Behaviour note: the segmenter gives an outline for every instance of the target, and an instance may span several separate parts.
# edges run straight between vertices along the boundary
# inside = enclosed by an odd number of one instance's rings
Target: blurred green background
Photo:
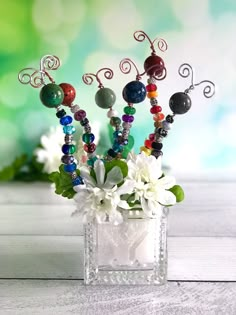
[[[135,72],[128,75],[121,74],[118,66],[121,59],[125,57],[133,58],[142,72],[144,59],[151,53],[148,42],[138,43],[133,38],[134,31],[141,29],[148,33],[151,38],[162,37],[168,42],[169,48],[165,53],[157,53],[165,60],[168,71],[168,77],[158,84],[159,94],[159,102],[165,114],[169,114],[168,100],[173,93],[186,89],[190,84],[189,80],[180,78],[177,72],[179,65],[184,62],[190,63],[195,69],[195,78],[196,82],[206,79],[214,81],[217,87],[217,93],[210,101],[203,97],[201,87],[196,88],[191,94],[193,104],[190,112],[185,115],[177,117],[170,133],[164,144],[164,163],[171,166],[174,172],[189,176],[199,176],[199,174],[222,175],[229,177],[236,177],[236,108],[235,104],[236,70],[236,47],[235,42],[236,20],[236,0],[146,0],[122,0],[118,1],[100,0],[0,0],[0,167],[8,164],[18,155],[23,152],[31,152],[44,132],[59,123],[54,111],[43,106],[38,98],[39,90],[19,83],[17,77],[19,71],[27,66],[39,67],[39,60],[43,55],[54,54],[61,59],[62,65],[57,71],[51,72],[57,83],[66,82],[73,84],[77,90],[76,102],[87,111],[92,124],[98,121],[104,129],[107,123],[106,112],[95,105],[94,98],[98,85],[86,86],[80,77],[86,72],[95,72],[100,68],[105,66],[113,68],[115,75],[111,81],[103,81],[105,86],[112,88],[117,94],[116,108],[121,114],[124,103],[122,96],[122,88],[126,83],[135,78]],[[135,146],[136,152],[143,143],[144,139],[153,129],[152,117],[149,112],[149,100],[135,106],[137,110],[131,134],[135,137]]]

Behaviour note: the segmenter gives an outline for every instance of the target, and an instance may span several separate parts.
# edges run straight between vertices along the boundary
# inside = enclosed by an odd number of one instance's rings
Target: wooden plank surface
[[[189,283],[183,282],[179,283],[173,282],[161,287],[145,286],[115,286],[117,287],[91,286],[85,287],[81,281],[44,281],[40,280],[28,281],[6,281],[0,280],[0,315],[44,315],[52,314],[61,315],[71,314],[86,315],[110,315],[114,314],[121,315],[215,315],[236,315],[236,283]]]
[[[32,278],[83,279],[83,236],[1,236],[0,241],[0,278]],[[168,280],[215,281],[236,281],[236,238],[232,238],[226,237],[222,238],[202,237],[169,237],[168,242],[169,247],[168,272]]]

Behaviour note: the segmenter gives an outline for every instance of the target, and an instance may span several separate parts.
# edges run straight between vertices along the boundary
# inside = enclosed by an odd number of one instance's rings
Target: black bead
[[[163,152],[159,150],[152,150],[151,155],[157,158],[158,158],[158,157],[163,155]]]
[[[152,148],[157,150],[161,150],[163,146],[163,144],[159,142],[154,142],[153,140],[152,144]]]
[[[61,118],[66,115],[66,111],[63,109],[62,109],[60,110],[56,113],[56,116],[59,118]]]
[[[81,126],[84,126],[88,124],[89,122],[90,121],[86,118],[84,118],[84,119],[80,121]]]
[[[169,115],[166,116],[166,121],[169,123],[173,123],[174,121],[174,120],[173,116]]]
[[[157,131],[160,136],[165,137],[168,135],[168,131],[166,131],[166,130],[162,128],[158,128],[158,130]]]
[[[107,153],[108,155],[112,157],[116,157],[117,155],[117,154],[113,149],[109,149]]]
[[[182,92],[178,92],[174,94],[173,94],[170,99],[169,102],[169,106],[171,110],[172,110],[174,114],[183,114],[187,112],[191,107],[191,100],[187,93]]]

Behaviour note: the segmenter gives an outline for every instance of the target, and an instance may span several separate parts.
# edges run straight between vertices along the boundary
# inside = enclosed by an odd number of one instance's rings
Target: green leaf
[[[124,146],[124,148],[122,152],[122,158],[126,159],[129,153],[132,149],[134,145],[134,137],[131,135],[129,135],[128,140],[128,145]]]
[[[22,154],[22,155],[18,157],[13,161],[11,165],[4,167],[0,172],[0,180],[3,181],[9,181],[14,179],[17,174],[23,166],[25,166],[27,162],[27,156],[26,154]]]
[[[49,180],[55,183],[56,189],[55,188],[55,193],[63,196],[69,199],[73,198],[73,197],[76,193],[73,188],[72,181],[70,175],[64,171],[64,165],[62,164],[59,168],[59,172],[54,172],[49,175]],[[80,175],[80,171],[78,170],[76,170],[78,176]]]
[[[128,168],[127,163],[121,160],[111,160],[113,161],[109,161],[105,162],[104,167],[105,165],[105,172],[106,176],[107,174],[113,167],[118,166],[121,170],[122,174],[124,178],[127,176],[128,172]]]
[[[179,202],[183,201],[185,196],[184,197],[184,192],[181,186],[177,185],[174,186],[168,190],[171,192],[176,196],[176,201]]]

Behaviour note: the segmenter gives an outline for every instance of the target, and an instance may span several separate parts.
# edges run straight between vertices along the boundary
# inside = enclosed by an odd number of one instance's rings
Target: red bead
[[[150,149],[152,149],[152,141],[150,139],[146,139],[144,143],[145,147],[146,147]]]
[[[89,143],[91,144],[84,144],[84,147],[83,145],[84,150],[88,153],[93,153],[96,149],[96,145],[93,143]]]
[[[162,76],[163,71],[165,67],[164,62],[161,57],[160,57],[156,55],[151,55],[145,60],[144,64],[144,68],[147,74],[147,75],[152,76]]]
[[[71,105],[75,98],[76,94],[75,88],[71,85],[67,83],[62,83],[58,85],[62,88],[62,89],[64,93],[64,98],[62,102],[63,105],[67,106],[71,106]]]
[[[146,87],[147,92],[157,91],[155,90],[157,90],[157,86],[154,84],[148,84]]]
[[[153,133],[149,134],[149,139],[152,141],[154,141],[155,137],[155,135],[156,134]]]
[[[162,110],[161,106],[159,106],[155,105],[151,107],[150,110],[151,113],[154,114],[161,112]]]
[[[153,119],[156,121],[162,121],[165,117],[166,116],[162,113],[157,113],[157,114],[153,116]]]

